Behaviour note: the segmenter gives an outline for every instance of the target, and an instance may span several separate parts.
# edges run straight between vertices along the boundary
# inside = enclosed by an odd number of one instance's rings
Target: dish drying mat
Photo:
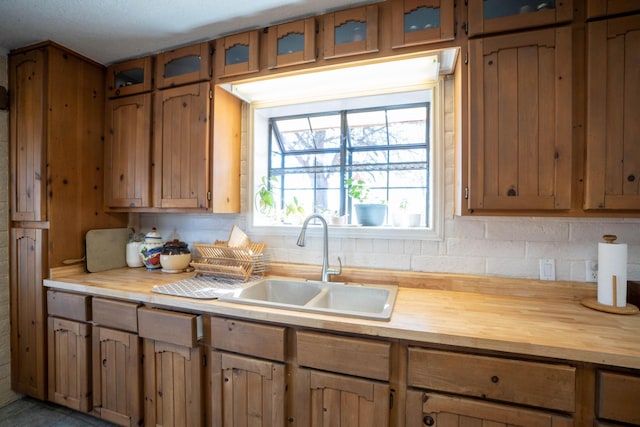
[[[226,295],[242,289],[251,284],[252,280],[245,281],[241,278],[213,276],[214,275],[202,275],[163,285],[155,285],[151,290],[152,292],[162,294],[174,296],[202,299],[215,299],[222,295]],[[262,277],[256,276],[255,280]]]

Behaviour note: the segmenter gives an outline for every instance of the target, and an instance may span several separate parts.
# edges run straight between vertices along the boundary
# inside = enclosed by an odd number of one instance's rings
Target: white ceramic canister
[[[145,235],[145,240],[140,246],[140,257],[148,270],[161,268],[160,258],[163,248],[164,243],[161,236],[154,227],[150,232]]]

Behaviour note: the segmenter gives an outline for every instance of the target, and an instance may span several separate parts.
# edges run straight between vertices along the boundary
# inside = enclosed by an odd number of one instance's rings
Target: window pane
[[[315,148],[314,145],[313,138],[309,124],[309,120],[306,118],[300,118],[296,119],[280,120],[276,121],[277,128],[280,133],[284,151],[292,151],[307,150]]]
[[[355,147],[388,145],[387,137],[386,116],[384,109],[380,111],[371,111],[352,113],[347,113],[347,120],[349,127],[349,136],[351,146]]]
[[[424,149],[407,149],[391,150],[389,153],[389,159],[390,163],[422,162],[425,162],[426,167],[427,156],[427,152],[426,148]]]
[[[330,116],[320,116],[310,117],[310,122],[314,137],[316,148],[320,149],[329,148],[334,148],[336,149],[340,147],[340,136],[341,132],[340,125],[340,115],[332,115]]]
[[[402,109],[388,110],[387,115],[389,123],[389,144],[425,144],[427,139],[427,110],[425,106],[418,108]]]
[[[364,151],[354,152],[352,155],[352,164],[356,165],[359,164],[372,164],[381,163],[386,164],[388,160],[388,156],[389,152],[386,150],[381,150],[377,151]]]
[[[400,171],[393,171],[389,172],[389,187],[397,188],[402,187],[406,188],[417,187],[426,187],[427,183],[426,170],[402,170]]]

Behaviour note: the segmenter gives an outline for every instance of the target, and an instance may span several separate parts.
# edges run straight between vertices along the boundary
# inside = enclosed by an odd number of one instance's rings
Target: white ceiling
[[[213,39],[247,29],[260,28],[302,17],[311,16],[374,1],[370,0],[204,0],[0,0],[0,54],[5,54],[10,50],[46,40],[52,40],[104,65],[126,59],[150,54],[199,41]]]

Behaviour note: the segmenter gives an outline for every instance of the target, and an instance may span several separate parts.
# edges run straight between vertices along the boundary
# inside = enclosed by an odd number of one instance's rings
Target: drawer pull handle
[[[499,381],[499,377],[494,375],[494,376],[491,377],[491,381],[494,383],[498,383]]]
[[[433,426],[435,423],[435,421],[433,417],[429,415],[425,415],[423,419],[423,423],[428,426]]]
[[[105,367],[107,366],[107,360],[105,357],[102,361],[102,366]]]

